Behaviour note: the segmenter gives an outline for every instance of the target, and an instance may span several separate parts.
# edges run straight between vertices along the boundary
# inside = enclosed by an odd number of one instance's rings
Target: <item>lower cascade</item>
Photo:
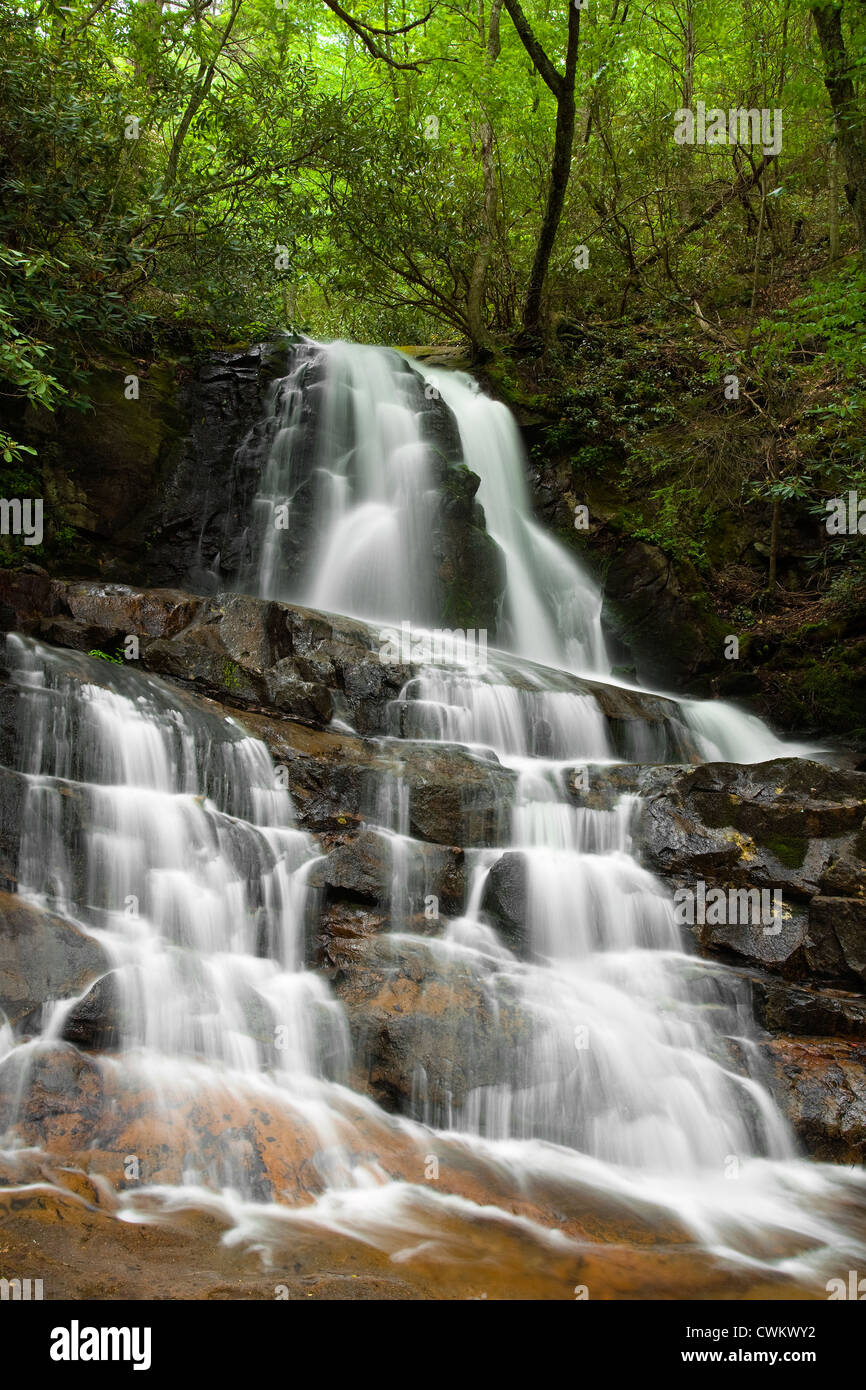
[[[638,840],[650,794],[618,777],[635,765],[699,771],[703,763],[763,764],[804,753],[734,707],[646,692],[611,678],[600,594],[589,574],[531,518],[516,424],[469,380],[375,348],[300,343],[238,463],[258,468],[237,592],[196,600],[176,630],[143,636],[139,663],[100,660],[85,635],[109,627],[106,604],[126,604],[118,631],[130,631],[133,590],[101,585],[57,587],[54,627],[25,622],[5,639],[0,803],[19,832],[3,863],[4,885],[25,910],[49,920],[87,978],[0,1018],[0,1156],[25,1186],[57,1179],[57,1165],[80,1169],[113,1193],[121,1218],[148,1224],[183,1209],[216,1212],[228,1235],[276,1260],[287,1237],[341,1238],[385,1253],[407,1269],[519,1267],[542,1297],[587,1250],[599,1293],[663,1287],[664,1274],[634,1272],[653,1249],[676,1251],[680,1288],[822,1297],[826,1281],[866,1260],[866,1184],[860,1169],[807,1160],[775,1096],[743,972],[689,949],[670,885],[647,865]],[[464,508],[479,547],[494,544],[500,582],[489,649],[438,659],[380,661],[384,627],[436,628],[452,570],[446,501],[468,473],[480,481]],[[336,799],[300,774],[333,747],[344,780]],[[430,827],[431,787],[447,776],[448,807]],[[778,924],[756,928],[769,953]],[[304,703],[327,698],[317,718]],[[274,634],[296,624],[282,648]]]

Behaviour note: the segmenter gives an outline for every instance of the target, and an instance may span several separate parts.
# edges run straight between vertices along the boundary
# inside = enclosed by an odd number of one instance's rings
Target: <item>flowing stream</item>
[[[498,648],[486,664],[457,660],[423,669],[402,690],[386,746],[455,744],[516,771],[518,798],[500,844],[469,848],[469,886],[461,914],[422,934],[412,925],[428,896],[420,847],[409,835],[408,792],[399,773],[384,776],[366,814],[391,849],[391,950],[419,950],[444,977],[476,981],[500,1030],[492,1041],[471,1016],[441,1046],[461,1059],[463,1082],[416,1064],[409,1112],[394,1117],[354,1090],[352,1046],[346,1015],[322,975],[305,967],[305,941],[321,905],[310,875],[320,850],[299,828],[266,749],[234,719],[207,714],[159,679],[11,635],[5,659],[18,700],[13,765],[24,781],[19,891],[96,936],[111,960],[115,1048],[99,1065],[147,1085],[166,1112],[210,1091],[283,1108],[309,1135],[322,1190],[312,1206],[279,1208],[263,1199],[247,1152],[188,1145],[183,1184],[155,1186],[164,1206],[220,1200],[241,1237],[268,1244],[267,1221],[312,1223],[406,1257],[435,1244],[442,1222],[477,1211],[467,1196],[423,1180],[426,1156],[461,1152],[523,1193],[543,1182],[615,1199],[660,1227],[672,1219],[717,1258],[814,1283],[865,1253],[845,1224],[865,1189],[858,1174],[804,1161],[764,1082],[744,988],[733,973],[685,953],[668,891],[631,854],[632,798],[605,812],[575,805],[565,783],[576,763],[616,760],[610,729],[595,701],[570,689],[563,672],[609,677],[598,587],[570,554],[531,519],[519,436],[509,413],[460,375],[413,370],[396,353],[338,343],[318,352],[319,375],[311,381],[308,356],[271,389],[270,446],[254,511],[248,591],[384,623],[435,624],[435,575],[426,544],[437,494],[428,415],[411,402],[442,399],[454,414],[465,463],[482,479],[478,496],[506,564],[507,584]],[[793,752],[754,717],[714,702],[682,701],[664,747],[634,748],[634,760],[763,759]],[[488,878],[503,853],[518,864],[525,904],[520,943],[506,943],[483,908]],[[47,1006],[25,1039],[1,1033],[24,1098],[41,1055],[64,1031],[79,999]],[[293,519],[302,515],[317,539],[305,563],[288,562]],[[145,1220],[144,1190],[129,1189],[128,1213]]]

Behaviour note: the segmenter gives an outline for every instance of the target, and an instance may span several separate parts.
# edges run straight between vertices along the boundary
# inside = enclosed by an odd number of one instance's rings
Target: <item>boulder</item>
[[[37,1023],[42,1004],[68,998],[80,992],[91,981],[109,968],[103,947],[77,925],[7,892],[0,892],[0,1009],[12,1023],[26,1028],[28,1019],[35,1015]]]
[[[809,938],[806,955],[810,968],[819,974],[840,976],[850,972],[866,982],[866,899],[816,896],[809,905]]]
[[[806,983],[793,983],[769,974],[751,974],[750,978],[752,1006],[757,1024],[769,1032],[799,1036],[826,1037],[839,1036],[866,1041],[866,996]]]
[[[527,878],[525,862],[520,852],[508,851],[500,856],[492,866],[485,881],[481,907],[488,914],[507,947],[518,956],[528,955],[527,934]]]
[[[333,941],[329,951],[336,992],[348,1013],[355,1060],[352,1082],[388,1109],[424,1119],[434,1115],[441,1123],[452,1107],[461,1108],[471,1090],[481,1086],[517,1083],[522,1059],[533,1035],[531,1024],[510,989],[507,975],[497,973],[497,962],[480,957],[478,953],[454,951],[445,943],[405,936],[397,938],[372,934],[345,946]]]
[[[64,1040],[86,1050],[106,1051],[116,1049],[120,1043],[122,1032],[121,1001],[115,972],[110,972],[98,979],[81,999],[77,1001],[66,1015],[61,1035]]]
[[[866,1158],[866,1045],[837,1038],[795,1038],[780,1036],[763,1044],[762,1049],[769,1063],[771,1086],[777,1101],[809,1154],[818,1160],[849,1164],[862,1164]]]
[[[457,912],[461,909],[466,891],[464,853],[461,848],[432,845],[403,838],[396,839],[374,830],[364,830],[352,838],[343,840],[332,848],[327,856],[313,865],[306,877],[310,886],[327,889],[329,898],[346,898],[385,908],[393,906],[395,872],[410,896],[410,912],[422,912],[426,898],[434,896],[445,912]]]

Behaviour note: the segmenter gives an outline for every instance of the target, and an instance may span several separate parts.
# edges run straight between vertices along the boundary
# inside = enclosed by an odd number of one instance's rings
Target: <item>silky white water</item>
[[[377,622],[431,629],[439,620],[435,558],[429,544],[435,511],[438,443],[431,423],[444,405],[455,428],[464,464],[480,479],[478,494],[488,530],[502,553],[506,582],[496,641],[506,650],[551,668],[599,677],[615,684],[604,642],[601,590],[577,558],[533,519],[526,482],[526,460],[517,425],[506,407],[483,394],[468,375],[420,366],[393,350],[338,342],[305,344],[291,373],[271,386],[266,407],[266,433],[271,440],[253,509],[251,532],[252,555],[241,584],[246,591]],[[679,701],[681,722],[700,758],[749,762],[810,751],[783,743],[759,720],[722,701]],[[662,761],[657,747],[628,750],[630,758]],[[316,542],[299,557],[297,539],[311,532]]]
[[[518,435],[509,414],[463,380],[428,371],[424,378],[452,409],[490,530],[507,560],[503,641],[517,657],[494,651],[485,670],[459,662],[413,674],[396,702],[383,745],[394,750],[393,768],[373,789],[361,812],[389,846],[393,969],[408,950],[424,961],[433,990],[469,985],[484,1008],[431,1017],[431,1038],[419,1033],[411,1100],[398,1117],[348,1088],[353,1061],[364,1068],[363,1046],[321,972],[305,968],[305,939],[320,905],[307,881],[320,848],[297,828],[266,749],[234,719],[205,714],[160,680],[11,636],[5,657],[19,701],[15,767],[26,779],[19,873],[21,894],[76,921],[103,944],[111,961],[120,1039],[105,1066],[146,1076],[165,1106],[218,1085],[286,1109],[316,1133],[324,1196],[302,1212],[280,1211],[259,1196],[241,1162],[208,1167],[190,1147],[184,1186],[152,1194],[165,1207],[219,1202],[241,1238],[266,1246],[287,1223],[315,1225],[375,1244],[399,1258],[436,1243],[438,1222],[479,1212],[467,1199],[423,1181],[428,1152],[465,1156],[521,1193],[550,1182],[616,1199],[660,1227],[671,1214],[715,1255],[812,1280],[865,1252],[845,1226],[847,1204],[864,1196],[861,1177],[804,1161],[763,1080],[746,997],[733,974],[684,953],[668,891],[631,854],[632,801],[605,812],[576,804],[567,780],[575,764],[621,758],[769,757],[784,748],[758,721],[715,703],[674,702],[656,722],[635,720],[625,752],[595,696],[577,687],[570,672],[605,669],[599,592],[575,561],[530,519]],[[325,375],[304,384],[304,363],[275,387],[268,407],[279,423],[256,503],[255,587],[262,593],[382,621],[435,623],[433,574],[423,559],[435,481],[416,411],[417,381],[394,354],[342,344],[328,349]],[[513,768],[518,791],[493,842],[468,847],[469,885],[461,912],[416,932],[430,889],[422,846],[411,837],[411,795],[399,757],[415,743],[461,744],[484,766]],[[0,1034],[25,1096],[29,1066],[47,1041],[60,1037],[76,1000],[56,1004],[22,1030]],[[491,876],[504,853],[512,857],[520,898],[516,936],[507,939],[485,906]],[[303,481],[318,540],[308,572],[292,571],[283,554]],[[415,1154],[396,1182],[392,1148],[398,1141]],[[129,1213],[146,1220],[146,1198],[130,1190]],[[313,435],[306,404],[310,390],[318,397]]]

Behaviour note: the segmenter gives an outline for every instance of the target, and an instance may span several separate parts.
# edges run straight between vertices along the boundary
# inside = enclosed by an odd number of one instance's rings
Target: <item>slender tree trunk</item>
[[[523,317],[523,329],[528,334],[537,334],[541,322],[542,297],[550,260],[562,215],[570,174],[575,122],[575,107],[573,87],[570,92],[564,92],[558,101],[554,150],[545,211],[536,247],[528,285]]]
[[[766,187],[765,178],[763,174],[760,180],[761,206],[756,238],[752,291],[745,351],[747,357],[751,349],[756,317],[760,260],[763,230],[765,222],[766,202]]]
[[[232,0],[232,6],[216,52],[209,64],[201,61],[196,78],[195,88],[181,119],[170,150],[163,186],[164,191],[171,189],[176,179],[181,152],[192,122],[208,95],[216,73],[216,64],[228,41],[240,10],[242,0]]]
[[[576,67],[579,38],[580,11],[572,2],[569,6],[569,24],[565,74],[557,99],[557,113],[553,159],[544,216],[536,248],[528,285],[523,317],[523,329],[529,335],[537,335],[541,320],[542,297],[551,256],[562,215],[570,174],[575,125],[575,89]]]
[[[483,181],[483,221],[482,232],[470,275],[467,303],[467,314],[473,357],[481,359],[489,353],[484,307],[490,261],[493,253],[497,205],[497,184],[494,157],[494,134],[486,104],[489,99],[489,86],[486,80],[499,54],[500,48],[499,22],[503,0],[492,0],[489,24],[486,37],[485,66],[485,89],[482,101],[483,114],[479,132]],[[479,8],[479,23],[482,40],[484,39],[483,7]]]
[[[573,2],[568,5],[568,32],[564,75],[559,72],[538,42],[528,23],[518,0],[504,0],[505,6],[534,66],[557,100],[557,112],[553,156],[545,209],[530,273],[523,314],[523,332],[526,339],[533,341],[538,339],[542,313],[542,298],[551,256],[562,215],[570,174],[576,112],[575,88],[580,27],[580,11]]]
[[[831,3],[813,7],[812,12],[821,49],[824,67],[824,80],[833,111],[838,144],[845,174],[845,192],[853,214],[861,253],[866,259],[866,123],[859,106],[853,75],[855,66],[845,49],[841,8]]]
[[[768,593],[772,596],[776,589],[780,525],[780,498],[774,498],[772,503],[769,554]]]
[[[838,260],[840,248],[839,235],[838,192],[838,172],[837,155],[835,145],[831,145],[829,153],[828,172],[829,218],[829,252],[831,264]]]

